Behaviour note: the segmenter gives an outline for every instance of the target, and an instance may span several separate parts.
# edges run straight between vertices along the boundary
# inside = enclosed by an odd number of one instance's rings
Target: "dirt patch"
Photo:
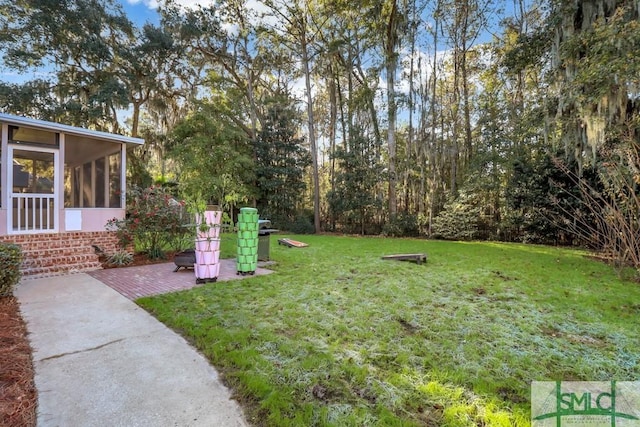
[[[34,381],[34,373],[32,359],[32,351],[27,338],[27,331],[26,326],[20,314],[18,300],[14,297],[1,297],[0,302],[0,425],[16,427],[36,426],[37,394]]]
[[[398,318],[397,320],[407,333],[411,335],[415,334],[419,329],[419,326],[416,325],[402,318]]]
[[[503,272],[499,271],[494,271],[493,274],[494,274],[499,278],[505,281],[509,281],[518,280],[517,278],[506,275]]]
[[[505,401],[514,403],[519,404],[528,402],[528,397],[523,396],[518,393],[518,391],[505,387],[497,389],[497,394]]]
[[[607,342],[601,339],[592,337],[588,335],[571,334],[565,333],[553,327],[549,328],[542,328],[542,332],[546,335],[555,338],[561,338],[572,343],[577,344],[582,344],[597,347],[601,347],[606,346]]]

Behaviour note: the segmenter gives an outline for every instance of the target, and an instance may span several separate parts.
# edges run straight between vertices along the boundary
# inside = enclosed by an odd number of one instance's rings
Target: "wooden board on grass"
[[[397,260],[404,261],[406,260],[411,261],[415,261],[419,265],[427,260],[427,255],[422,253],[417,254],[395,254],[382,256],[382,260]]]
[[[281,238],[283,239],[278,239],[278,244],[287,246],[288,247],[296,247],[298,248],[310,246],[308,244],[290,239],[286,238]]]

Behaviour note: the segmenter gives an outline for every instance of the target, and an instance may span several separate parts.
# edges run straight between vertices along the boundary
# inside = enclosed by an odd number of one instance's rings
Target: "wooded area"
[[[160,8],[161,23],[136,27],[113,0],[78,0],[54,1],[0,0],[1,42],[5,68],[21,72],[42,68],[47,76],[20,84],[0,83],[0,111],[143,137],[148,144],[130,155],[131,184],[174,183],[187,200],[217,202],[226,208],[255,202],[262,215],[271,219],[275,226],[295,231],[320,231],[551,243],[584,244],[613,252],[622,261],[640,266],[640,21],[640,3],[634,0],[364,0],[357,3],[341,0],[264,0],[258,3],[241,0],[220,1],[209,7],[182,9],[170,2]]]

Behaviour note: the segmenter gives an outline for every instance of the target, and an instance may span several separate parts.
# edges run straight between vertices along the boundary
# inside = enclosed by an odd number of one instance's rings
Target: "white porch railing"
[[[12,219],[12,231],[15,233],[28,233],[48,231],[49,232],[57,230],[56,224],[55,197],[53,194],[37,194],[33,193],[15,194],[12,195],[13,204]]]

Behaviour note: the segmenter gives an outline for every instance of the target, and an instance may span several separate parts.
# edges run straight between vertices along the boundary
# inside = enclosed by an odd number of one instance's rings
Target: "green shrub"
[[[164,258],[164,248],[168,247],[178,250],[181,245],[185,234],[190,234],[192,230],[184,225],[189,222],[183,202],[177,202],[166,188],[152,186],[148,188],[133,188],[127,194],[127,202],[126,217],[122,219],[112,219],[107,222],[107,229],[117,231],[120,243],[123,248],[132,243],[151,258]]]
[[[288,225],[287,230],[295,234],[315,234],[315,228],[312,222],[307,216],[303,215],[298,215],[294,221],[294,222]]]
[[[108,265],[120,266],[130,265],[133,261],[133,255],[123,250],[120,250],[108,256],[107,261]]]
[[[419,229],[417,217],[414,215],[402,213],[396,216],[396,218],[389,221],[383,226],[382,235],[390,237],[417,237],[419,234]]]
[[[472,240],[478,238],[482,217],[482,212],[474,195],[465,193],[461,193],[459,197],[448,201],[445,205],[443,210],[434,220],[432,224],[432,237],[448,240]]]
[[[21,277],[20,267],[22,260],[22,252],[20,246],[13,244],[0,244],[0,297],[11,296],[13,293],[13,288],[19,281]]]

